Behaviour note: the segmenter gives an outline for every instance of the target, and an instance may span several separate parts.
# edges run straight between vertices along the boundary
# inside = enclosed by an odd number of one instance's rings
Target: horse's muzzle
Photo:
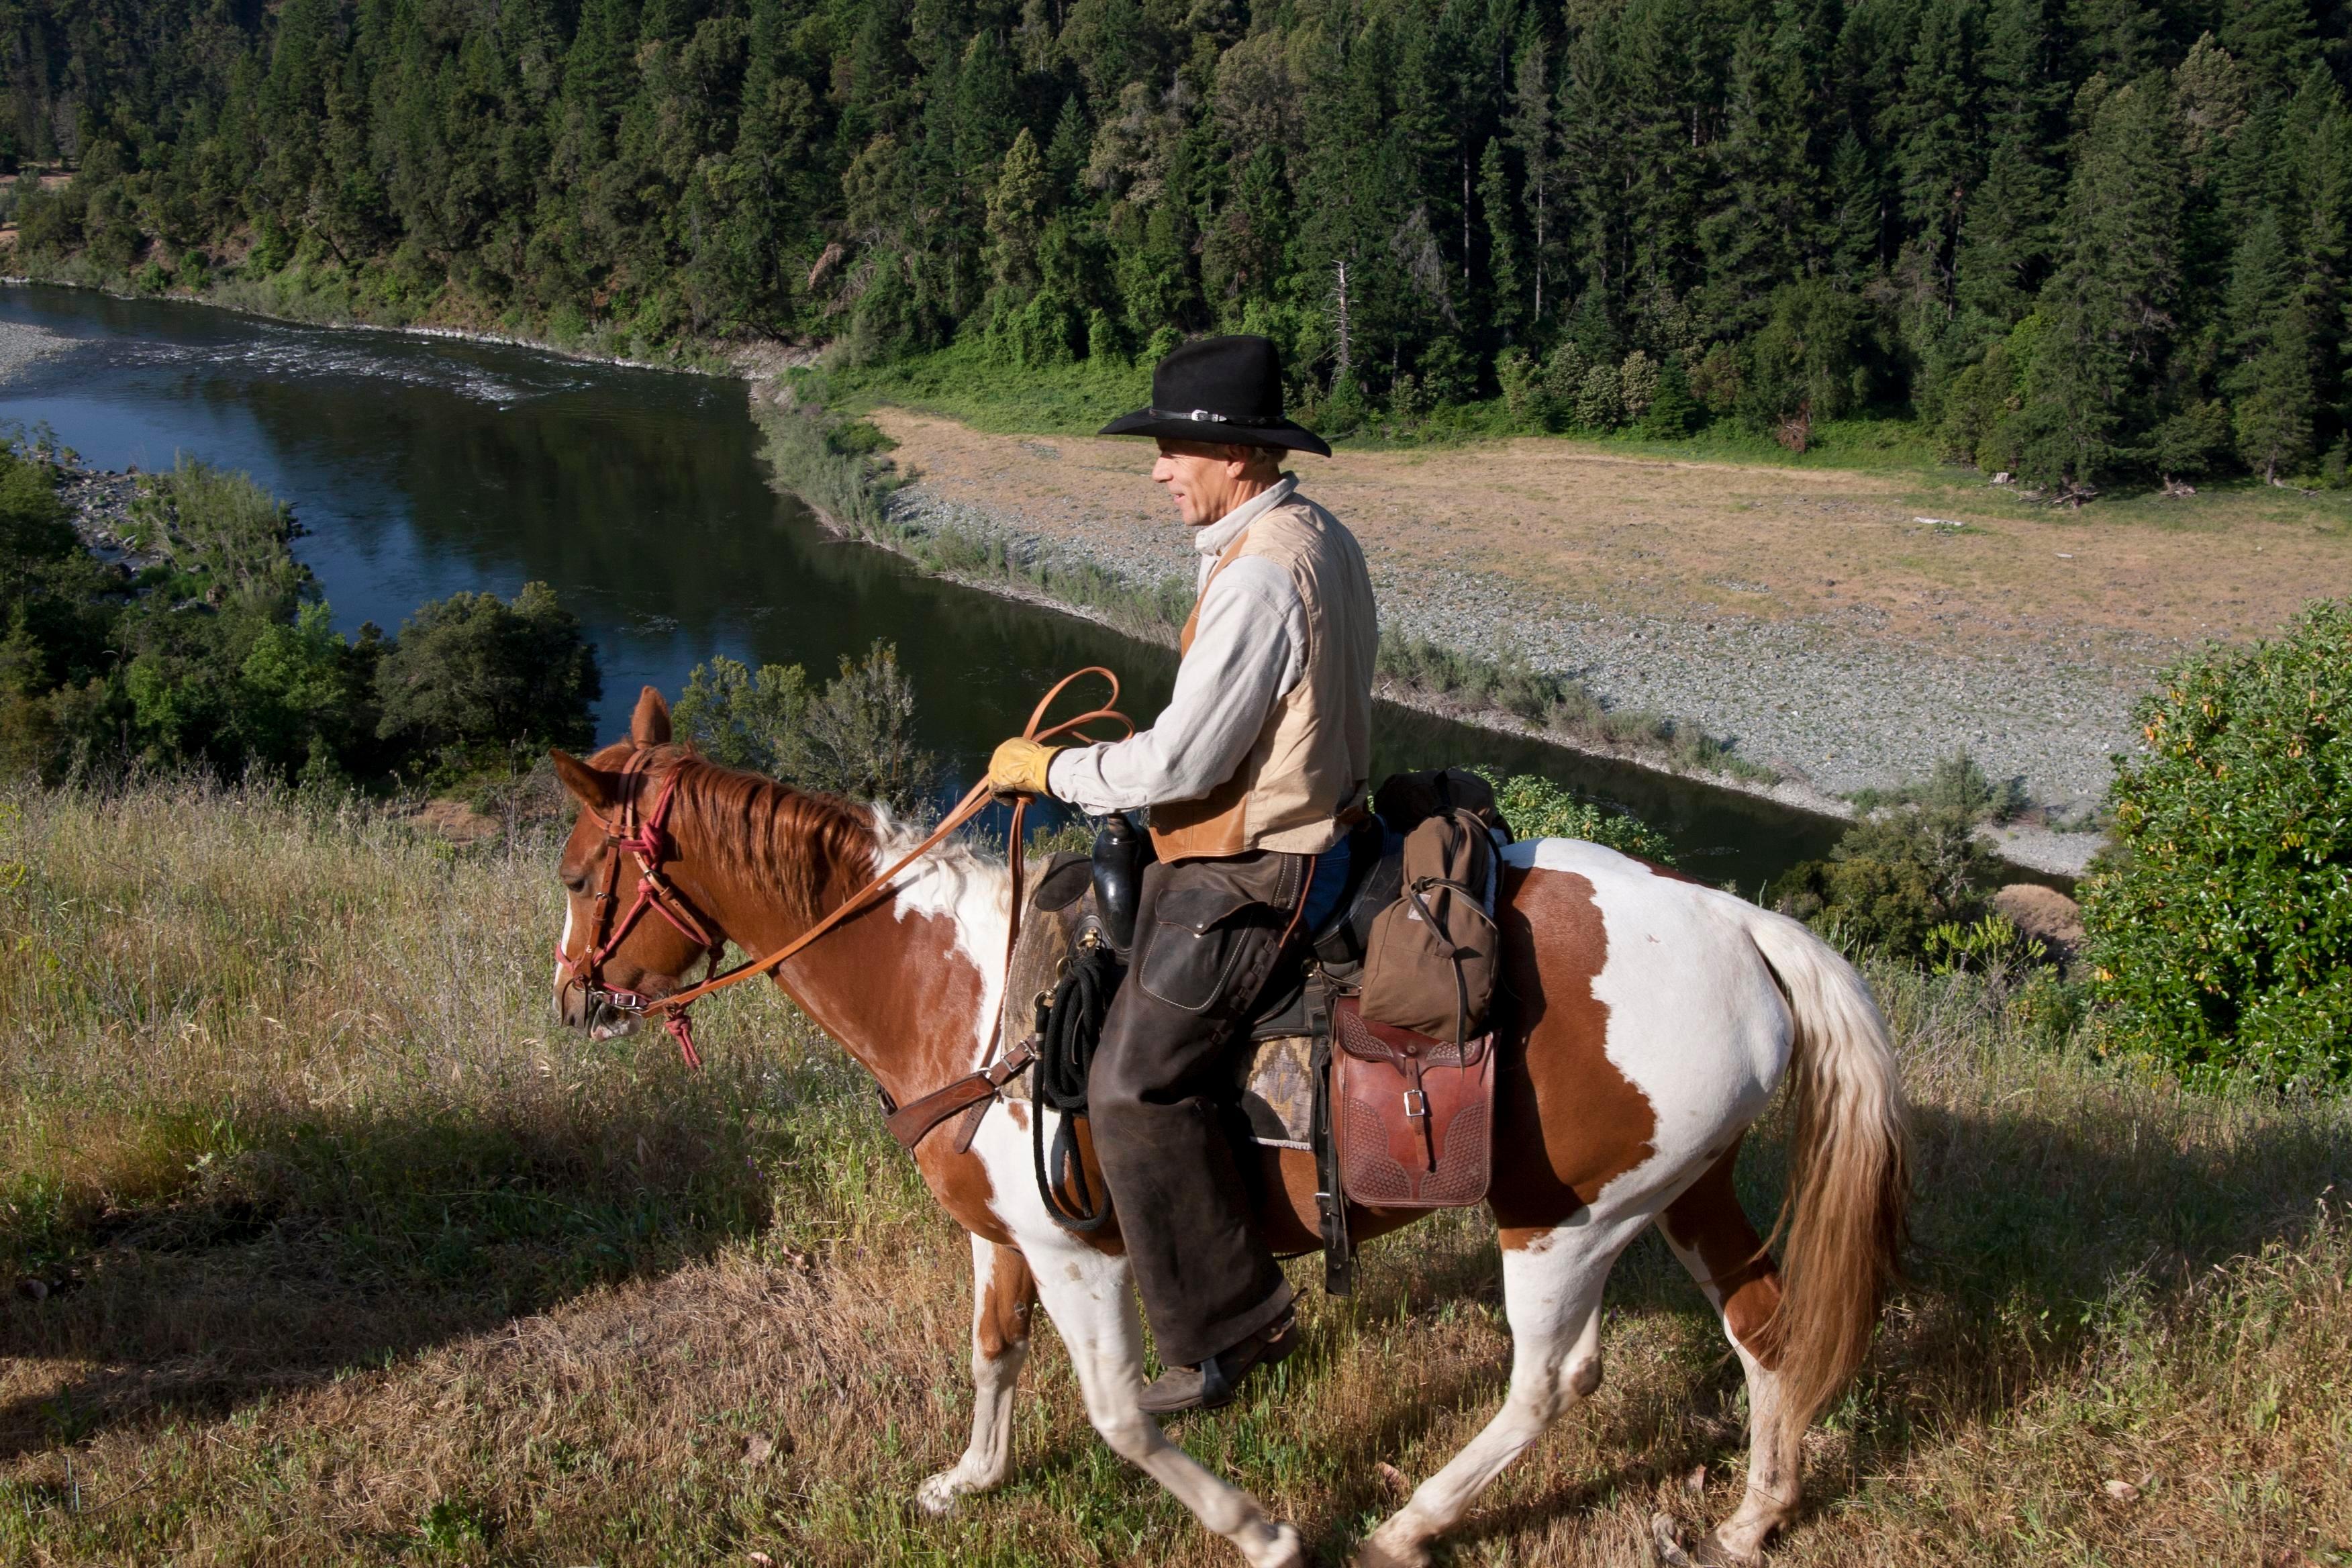
[[[562,1027],[586,1030],[593,1038],[603,1039],[631,1032],[638,1023],[639,1014],[616,1005],[610,994],[600,988],[593,988],[568,975],[559,978],[552,994],[552,1010]]]

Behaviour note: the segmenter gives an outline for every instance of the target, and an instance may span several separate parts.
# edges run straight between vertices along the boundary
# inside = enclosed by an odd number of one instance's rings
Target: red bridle
[[[664,825],[678,777],[673,770],[640,826],[635,816],[635,795],[625,794],[620,808],[624,834],[606,829],[605,841],[613,851],[626,850],[636,858],[641,874],[636,899],[616,924],[611,918],[616,897],[618,854],[609,853],[587,956],[575,963],[557,942],[558,963],[582,985],[587,1000],[632,1016],[657,1016],[679,1045],[688,1067],[700,1067],[687,1011],[703,995],[774,971],[817,939],[872,904],[895,885],[898,876],[983,810],[992,797],[987,778],[979,781],[935,828],[897,861],[790,941],[765,956],[715,973],[723,942],[710,938],[680,895],[657,871],[671,845]],[[703,951],[707,977],[692,986],[659,999],[606,986],[600,979],[600,968],[649,907]],[[1115,709],[1120,688],[1116,674],[1104,667],[1087,667],[1062,679],[1041,699],[1024,731],[1024,739],[1045,741],[1074,734],[1092,744],[1082,726],[1100,721],[1115,722],[1132,735],[1133,722]],[[1020,1051],[991,1068],[973,1073],[892,1113],[892,1131],[909,1149],[946,1115],[969,1106],[981,1085],[992,1095],[1029,1058]],[[1008,843],[1011,893],[1005,963],[1008,975],[1020,931],[1026,796],[1014,799]],[[1050,726],[1045,721],[1052,705],[1068,686],[1087,675],[1100,675],[1110,687],[1109,704]],[[641,770],[639,752],[623,767],[624,782]],[[583,811],[602,826],[602,819],[583,801]]]
[[[591,897],[595,908],[585,954],[576,962],[565,951],[560,938],[555,949],[559,964],[581,986],[591,1009],[600,1002],[613,1012],[643,1017],[658,999],[604,983],[600,970],[648,910],[661,917],[699,949],[708,968],[714,967],[724,942],[711,936],[674,886],[660,874],[659,864],[674,857],[666,822],[678,777],[674,770],[664,783],[650,812],[637,819],[635,793],[625,793],[619,807],[619,832],[606,826],[604,839],[607,847],[602,889]],[[687,1008],[658,1009],[663,1025],[677,1041],[688,1066],[701,1066]],[[635,898],[617,921],[614,917],[620,856],[624,851],[636,859],[639,874]],[[625,784],[642,770],[639,759],[633,756],[622,771]],[[604,820],[583,804],[583,810],[602,827]]]

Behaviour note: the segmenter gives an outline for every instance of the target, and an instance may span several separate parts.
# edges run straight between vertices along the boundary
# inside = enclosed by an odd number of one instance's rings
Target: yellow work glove
[[[1018,737],[1003,742],[992,754],[987,780],[995,795],[1051,795],[1047,774],[1052,760],[1061,748]]]

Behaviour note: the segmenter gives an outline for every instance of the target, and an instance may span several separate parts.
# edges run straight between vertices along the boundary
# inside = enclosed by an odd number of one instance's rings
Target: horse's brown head
[[[688,753],[671,745],[670,712],[659,691],[647,685],[635,708],[630,735],[583,762],[558,750],[550,754],[557,773],[583,808],[559,863],[568,905],[553,970],[555,1013],[564,1026],[588,1028],[600,1037],[631,1029],[646,1005],[684,987],[684,976],[700,962],[714,959],[727,938],[676,881],[672,820],[679,766]]]

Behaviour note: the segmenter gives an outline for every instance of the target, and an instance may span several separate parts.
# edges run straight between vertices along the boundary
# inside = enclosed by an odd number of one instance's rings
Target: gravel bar
[[[1400,570],[1373,554],[1370,563],[1385,626],[1457,650],[1498,658],[1517,653],[1539,668],[1576,677],[1610,707],[1652,710],[1697,723],[1785,776],[1768,786],[1698,772],[1691,777],[1821,811],[1851,816],[1846,792],[1905,783],[1964,747],[1995,777],[2022,777],[2034,801],[2062,816],[2088,816],[2111,778],[2110,752],[2137,748],[2128,710],[2146,675],[2028,643],[1998,658],[1914,645],[1818,620],[1775,621],[1716,614],[1706,620],[1623,615],[1592,604],[1566,605],[1494,574]],[[1029,563],[1094,566],[1139,588],[1185,574],[1192,558],[1169,530],[1118,525],[1045,536],[1016,516],[950,499],[919,479],[891,498],[892,521],[906,527],[1001,541],[1011,557]],[[2046,870],[2075,875],[2103,841],[2098,835],[2021,826],[1997,834],[2004,857]],[[2142,654],[2150,671],[2180,650],[2153,644]]]

